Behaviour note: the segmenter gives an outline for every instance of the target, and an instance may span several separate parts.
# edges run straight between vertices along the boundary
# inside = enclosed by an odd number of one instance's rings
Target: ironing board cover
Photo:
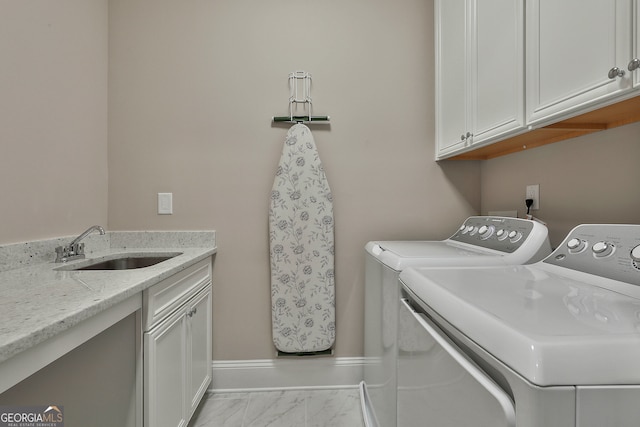
[[[288,131],[272,189],[269,214],[271,282],[272,326],[273,341],[277,349],[285,353],[318,352],[331,348],[335,339],[334,235],[332,196],[310,129],[302,124],[296,124]]]

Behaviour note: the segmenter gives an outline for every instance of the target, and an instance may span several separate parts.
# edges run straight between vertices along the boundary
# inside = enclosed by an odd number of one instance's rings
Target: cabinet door
[[[449,152],[462,148],[466,145],[466,140],[460,137],[471,130],[468,126],[468,109],[467,94],[469,90],[467,51],[469,33],[467,25],[468,0],[435,0],[436,78],[436,139],[438,154]]]
[[[524,9],[523,0],[436,0],[436,121],[437,157],[442,158],[454,153],[515,134],[525,129],[524,122]]]
[[[473,146],[488,141],[514,134],[524,129],[524,7],[523,0],[479,0],[474,3],[474,14],[475,18],[472,22],[472,54],[471,69],[472,83],[471,102],[473,106],[472,122]]]
[[[586,3],[582,0],[527,0],[526,20],[527,58],[527,120],[530,125],[566,118],[620,95],[632,88],[630,74],[626,69],[632,53],[632,0],[590,0]],[[614,66],[626,71],[624,77],[608,78],[609,72]]]
[[[212,345],[212,289],[211,284],[190,301],[187,313],[188,319],[188,361],[186,405],[188,412],[188,419],[193,414],[211,381]]]
[[[640,88],[640,0],[636,0],[634,3],[634,23],[633,27],[634,33],[634,38],[633,55],[631,60],[629,61],[628,68],[633,70],[631,73],[633,77],[634,88]],[[638,66],[638,68],[634,67]]]
[[[183,427],[187,425],[185,406],[185,380],[187,317],[184,310],[179,310],[150,331],[144,334],[145,346],[144,363],[145,401],[144,422],[145,427]]]

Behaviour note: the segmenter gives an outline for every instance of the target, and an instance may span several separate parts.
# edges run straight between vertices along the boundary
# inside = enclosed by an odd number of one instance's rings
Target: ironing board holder
[[[275,122],[298,123],[329,123],[330,116],[312,116],[312,110],[311,85],[312,77],[310,73],[302,71],[296,71],[289,74],[288,78],[290,91],[289,104],[289,116],[275,116],[271,119]]]

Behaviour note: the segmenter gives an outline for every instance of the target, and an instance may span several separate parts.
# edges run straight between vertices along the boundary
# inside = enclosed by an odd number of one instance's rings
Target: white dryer
[[[406,268],[420,266],[433,267],[510,265],[531,263],[541,260],[551,252],[547,228],[540,223],[523,219],[488,216],[468,217],[450,238],[439,241],[374,241],[366,244],[365,277],[365,357],[364,380],[361,384],[362,407],[366,426],[392,427],[396,425],[396,355],[398,320],[398,300],[400,293],[397,276]]]
[[[398,349],[398,427],[487,426],[547,427],[638,427],[640,420],[640,225],[582,225],[573,229],[558,248],[543,261],[529,265],[485,268],[439,269],[409,268],[399,276],[403,287],[399,310],[413,322],[400,333],[410,335],[404,339],[418,344],[414,348]]]

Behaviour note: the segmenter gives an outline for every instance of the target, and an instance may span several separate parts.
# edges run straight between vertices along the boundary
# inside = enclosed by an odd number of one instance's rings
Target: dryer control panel
[[[560,246],[543,262],[587,273],[640,286],[640,225],[600,224],[578,225],[568,234]]]
[[[547,233],[546,227],[532,221],[524,219],[503,217],[485,216],[476,216],[467,218],[467,219],[450,239],[456,241],[496,250],[507,253],[513,253],[521,247],[526,244],[532,234],[539,233]],[[545,229],[540,231],[538,228]]]

